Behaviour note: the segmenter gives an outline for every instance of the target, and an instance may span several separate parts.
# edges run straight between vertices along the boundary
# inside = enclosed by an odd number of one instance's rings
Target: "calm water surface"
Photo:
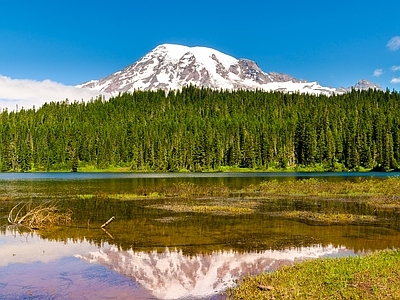
[[[190,182],[200,185],[217,184],[238,188],[251,184],[257,184],[264,180],[290,180],[322,176],[328,180],[357,180],[361,175],[384,179],[391,174],[383,173],[330,173],[200,173],[195,174],[113,173],[42,173],[8,174],[1,173],[0,178],[0,198],[7,199],[0,202],[0,299],[221,299],[220,294],[243,276],[273,270],[280,266],[311,258],[361,254],[385,248],[400,248],[399,214],[381,215],[379,225],[362,224],[325,226],[274,217],[268,212],[292,209],[347,212],[363,214],[371,214],[368,208],[349,203],[332,202],[319,199],[310,205],[300,201],[274,201],[261,199],[256,213],[249,215],[218,215],[167,211],[154,206],[173,203],[183,199],[157,199],[118,200],[84,196],[111,194],[134,193],[140,190],[153,188],[161,184],[168,185]],[[50,231],[22,232],[7,226],[7,214],[16,203],[31,201],[41,203],[49,200],[57,200],[59,208],[70,208],[73,212],[73,225]],[[99,227],[112,216],[116,218],[104,231]],[[211,202],[215,199],[200,199],[202,203]]]

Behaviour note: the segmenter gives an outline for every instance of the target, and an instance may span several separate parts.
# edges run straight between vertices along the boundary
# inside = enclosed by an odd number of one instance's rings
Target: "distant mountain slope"
[[[364,90],[373,89],[382,90],[382,87],[378,84],[376,84],[364,79],[358,81],[356,85],[354,87],[355,89]]]
[[[214,89],[235,90],[239,89],[254,90],[258,89],[268,91],[299,92],[313,94],[323,94],[330,95],[334,93],[342,93],[348,90],[321,86],[316,82],[310,82],[303,80],[299,80],[286,74],[282,74],[273,72],[267,73],[261,70],[255,62],[247,59],[237,59],[213,49],[204,47],[191,47],[169,44],[164,44],[155,48],[136,62],[124,69],[99,80],[93,80],[78,86],[84,88],[115,94],[122,92],[138,90],[166,90],[179,89],[185,86],[192,85]],[[359,88],[363,88],[367,85],[360,81]]]

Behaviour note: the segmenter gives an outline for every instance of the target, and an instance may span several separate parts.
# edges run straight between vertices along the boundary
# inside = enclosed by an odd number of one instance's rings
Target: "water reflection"
[[[257,199],[257,208],[253,214],[231,215],[172,211],[160,208],[168,204],[180,205],[184,199],[179,197],[118,200],[103,196],[113,194],[134,194],[143,189],[183,182],[193,182],[197,184],[221,184],[237,188],[276,178],[272,173],[249,174],[154,174],[113,174],[32,173],[28,174],[0,174],[0,237],[0,299],[23,299],[27,298],[48,299],[159,299],[196,298],[217,299],[218,294],[244,275],[255,274],[304,259],[331,256],[351,255],[400,246],[400,215],[395,211],[374,212],[368,205],[322,198],[305,201],[301,198],[281,199]],[[8,212],[19,202],[42,203],[49,200],[57,201],[59,209],[69,209],[73,211],[73,225],[27,233],[6,229]],[[357,215],[375,215],[380,222],[328,225],[305,220],[287,219],[277,216],[280,211],[296,211],[350,213]],[[213,204],[216,200],[212,196],[198,199],[185,199],[192,204]],[[104,232],[99,227],[112,216],[116,218]],[[281,180],[291,180],[298,175],[292,174],[279,174]],[[342,175],[331,174],[328,180],[345,180]],[[227,205],[232,199],[218,199],[220,204]],[[308,173],[299,176],[314,176]]]
[[[105,242],[100,247],[84,239],[78,241],[69,239],[63,242],[57,242],[45,239],[34,233],[28,234],[7,230],[0,237],[0,293],[4,299],[10,299],[32,297],[44,299],[62,298],[89,299],[106,299],[110,297],[122,299],[209,299],[214,298],[244,276],[272,270],[304,259],[328,256],[352,255],[353,251],[344,247],[324,246],[318,245],[280,250],[268,250],[253,252],[241,252],[230,250],[215,251],[210,253],[201,253],[194,255],[185,255],[182,250],[166,248],[162,251],[137,251],[133,249],[125,250]]]
[[[172,250],[167,248],[164,252],[137,252],[133,250],[121,251],[115,247],[106,248],[79,257],[89,262],[103,265],[119,273],[127,276],[139,283],[154,296],[159,299],[181,299],[206,298],[219,293],[234,285],[236,280],[251,274],[255,275],[265,271],[271,271],[283,265],[288,265],[300,260],[334,255],[354,253],[342,247],[337,248],[330,245],[326,247],[317,246],[276,251],[271,250],[266,251],[243,253],[232,251],[219,251],[208,254],[198,254],[194,256],[188,256],[176,249]]]

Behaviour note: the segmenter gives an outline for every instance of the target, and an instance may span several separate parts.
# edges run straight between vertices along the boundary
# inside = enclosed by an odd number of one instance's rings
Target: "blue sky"
[[[211,47],[237,58],[253,59],[266,72],[272,71],[286,73],[300,79],[318,81],[321,85],[337,87],[354,85],[359,79],[367,79],[386,88],[400,90],[400,50],[400,1],[341,1],[253,1],[220,1],[216,0],[190,1],[90,1],[84,0],[56,1],[2,1],[0,12],[0,74],[15,79],[29,79],[39,81],[47,79],[67,85],[76,85],[92,79],[102,78],[133,63],[159,44],[174,43],[190,46],[202,46]]]

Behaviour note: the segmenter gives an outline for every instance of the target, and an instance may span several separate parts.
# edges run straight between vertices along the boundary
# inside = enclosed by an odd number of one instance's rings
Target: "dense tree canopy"
[[[85,166],[94,166],[99,169],[115,166],[128,167],[132,170],[175,171],[186,170],[193,171],[216,170],[223,166],[230,166],[262,169],[321,165],[327,170],[342,168],[353,170],[360,168],[374,168],[384,170],[397,168],[400,162],[400,96],[398,92],[382,91],[357,91],[328,97],[293,93],[250,91],[218,91],[190,87],[166,94],[162,92],[139,91],[123,94],[106,101],[99,99],[87,103],[79,102],[70,103],[66,102],[46,104],[37,110],[3,111],[0,115],[0,171],[61,170],[77,170]]]

